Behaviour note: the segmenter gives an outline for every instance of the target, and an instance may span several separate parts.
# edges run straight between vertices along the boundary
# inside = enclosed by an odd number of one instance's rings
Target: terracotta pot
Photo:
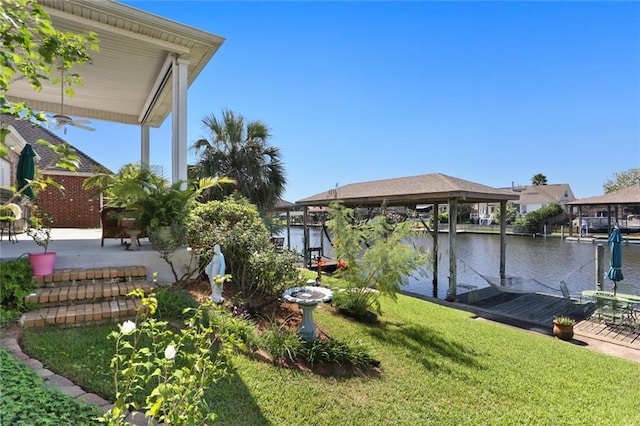
[[[557,337],[562,340],[568,341],[572,339],[574,335],[573,325],[568,325],[558,324],[554,319],[553,324],[553,334]]]
[[[33,276],[50,275],[53,273],[56,257],[56,252],[48,252],[46,253],[29,253],[29,259],[33,272]]]

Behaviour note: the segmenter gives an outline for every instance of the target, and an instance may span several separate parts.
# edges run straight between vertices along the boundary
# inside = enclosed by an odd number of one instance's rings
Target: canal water
[[[583,290],[594,290],[596,281],[596,252],[597,244],[604,245],[604,267],[605,273],[609,266],[609,244],[605,242],[598,243],[569,241],[554,237],[524,237],[507,235],[506,274],[514,284],[513,289],[557,295],[561,295],[559,284],[562,279],[566,282],[572,296],[578,298]],[[473,287],[482,288],[499,284],[499,235],[489,234],[459,233],[456,237],[456,247],[459,294]],[[640,244],[625,243],[622,250],[624,283],[629,283],[635,285],[636,293],[640,293]],[[446,233],[439,236],[438,298],[445,298],[448,287],[449,263],[448,237]],[[427,296],[433,296],[432,282],[433,276],[430,269],[426,277],[409,278],[409,284],[402,288],[407,291]],[[310,228],[310,247],[320,247],[322,237],[325,255],[332,257],[331,244],[322,233],[320,228]],[[302,236],[303,232],[301,227],[291,227],[291,249],[302,254],[303,243]],[[431,237],[426,235],[415,242],[430,248],[433,246]],[[604,278],[604,289],[612,289],[613,282]],[[279,236],[286,237],[286,229]]]

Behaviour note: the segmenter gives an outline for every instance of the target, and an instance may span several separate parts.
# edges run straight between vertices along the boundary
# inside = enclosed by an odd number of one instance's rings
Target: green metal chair
[[[635,328],[639,326],[637,319],[639,314],[635,311],[635,307],[634,303],[621,303],[620,306],[624,314],[623,321],[628,325]],[[617,289],[616,294],[621,295],[632,295],[637,296],[637,290],[635,286],[630,283],[620,282],[616,285]]]
[[[565,301],[565,305],[564,314],[566,315],[573,316],[578,315],[582,318],[586,318],[592,309],[594,304],[587,302],[583,302],[581,298],[577,299],[572,298],[567,285],[563,279],[560,283],[560,287],[563,297]]]

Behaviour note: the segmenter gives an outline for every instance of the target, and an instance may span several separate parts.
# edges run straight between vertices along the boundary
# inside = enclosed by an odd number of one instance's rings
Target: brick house
[[[33,203],[47,211],[53,218],[55,228],[100,228],[100,218],[101,200],[99,196],[92,197],[93,191],[83,190],[82,185],[86,178],[95,174],[97,170],[109,172],[106,168],[79,150],[75,150],[81,165],[75,173],[63,169],[46,167],[54,161],[54,153],[48,147],[35,143],[40,139],[46,140],[57,146],[66,142],[47,129],[25,120],[17,120],[12,116],[0,115],[0,126],[9,129],[10,133],[5,140],[10,152],[8,158],[0,158],[0,187],[16,186],[15,176],[18,158],[25,144],[30,143],[36,153],[36,169],[48,168],[43,174],[49,176],[66,189],[62,192],[51,185],[39,192]]]

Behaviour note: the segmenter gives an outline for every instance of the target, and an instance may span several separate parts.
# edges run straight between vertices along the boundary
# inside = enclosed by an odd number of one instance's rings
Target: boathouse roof
[[[640,205],[640,183],[628,187],[599,196],[579,199],[566,204],[570,205],[577,205],[575,206],[584,205]]]
[[[418,204],[444,203],[454,199],[464,203],[470,203],[515,200],[520,196],[510,190],[499,189],[438,173],[414,176],[394,178],[349,184],[342,186],[299,200],[296,204],[304,206],[318,206],[327,205],[334,201],[340,201],[344,204],[366,207],[375,207],[385,203],[390,206]]]

